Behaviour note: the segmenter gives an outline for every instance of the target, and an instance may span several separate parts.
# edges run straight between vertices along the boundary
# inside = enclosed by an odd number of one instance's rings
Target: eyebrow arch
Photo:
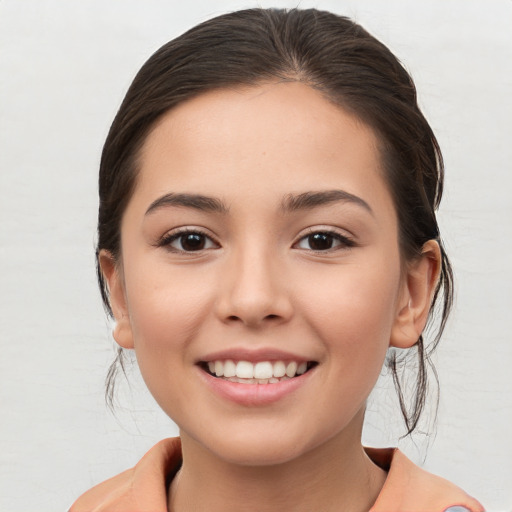
[[[361,198],[343,190],[328,190],[326,191],[316,191],[306,192],[296,195],[290,194],[285,197],[282,203],[282,209],[286,212],[291,212],[299,210],[311,209],[337,202],[350,202],[363,208],[373,215],[375,215],[369,204]]]
[[[224,214],[226,214],[229,210],[225,204],[219,199],[198,194],[180,193],[168,193],[153,201],[145,213],[146,216],[158,209],[168,206],[173,206],[190,208],[202,211],[213,212]]]

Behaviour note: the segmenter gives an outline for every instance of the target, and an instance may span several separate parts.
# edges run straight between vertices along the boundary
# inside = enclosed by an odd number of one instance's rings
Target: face
[[[401,270],[396,212],[382,173],[376,139],[372,130],[307,86],[297,83],[273,83],[249,88],[212,91],[183,104],[166,114],[149,135],[141,153],[141,170],[134,193],[123,216],[121,229],[122,259],[115,268],[104,253],[102,265],[109,282],[117,325],[115,338],[123,347],[134,348],[146,384],[162,408],[180,427],[182,434],[225,460],[251,465],[288,461],[331,440],[359,436],[366,399],[377,378],[394,331],[410,299]]]

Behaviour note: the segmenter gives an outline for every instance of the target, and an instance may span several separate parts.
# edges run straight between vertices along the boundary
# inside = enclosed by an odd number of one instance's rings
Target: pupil
[[[205,243],[204,238],[201,234],[191,233],[190,234],[184,235],[181,240],[183,249],[191,251],[197,250],[201,250],[204,246]]]
[[[310,247],[314,250],[326,250],[332,248],[333,236],[325,233],[316,233],[309,236],[309,241]]]

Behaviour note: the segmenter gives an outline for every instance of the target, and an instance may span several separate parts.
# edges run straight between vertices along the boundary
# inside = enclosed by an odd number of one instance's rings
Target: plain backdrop
[[[4,0],[0,2],[0,511],[63,511],[88,487],[133,465],[156,440],[178,433],[176,427],[158,408],[141,383],[135,364],[129,372],[129,383],[120,378],[116,417],[107,410],[103,400],[105,373],[115,351],[95,282],[94,258],[97,170],[102,143],[121,99],[136,71],[153,51],[188,28],[215,15],[255,4],[247,1],[81,0]],[[444,150],[447,173],[446,195],[440,213],[441,229],[455,269],[457,285],[456,307],[436,357],[442,392],[437,427],[431,435],[420,434],[399,443],[400,419],[390,382],[383,378],[369,403],[364,441],[377,446],[398,444],[416,461],[465,488],[492,510],[512,511],[512,258],[512,2],[508,0],[442,0],[418,1],[383,0],[275,2],[260,2],[259,6],[317,7],[353,17],[392,49],[416,79],[421,104]]]

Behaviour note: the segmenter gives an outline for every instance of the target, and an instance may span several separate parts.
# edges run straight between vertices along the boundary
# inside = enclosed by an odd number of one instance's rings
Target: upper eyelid
[[[303,240],[309,236],[316,233],[322,233],[330,235],[337,239],[342,245],[345,244],[345,247],[348,248],[356,247],[358,245],[353,235],[351,234],[344,234],[337,230],[331,227],[330,228],[310,227],[304,234],[304,232],[296,238],[292,245],[292,248],[296,246]],[[331,248],[323,251],[319,251],[311,250],[313,252],[324,253],[328,253],[337,249]]]
[[[342,238],[351,239],[351,240],[355,238],[355,235],[349,231],[345,229],[332,227],[333,226],[324,226],[321,225],[309,227],[304,230],[297,236],[296,240],[300,240],[305,237],[315,233],[325,233],[334,235],[338,236]]]
[[[204,236],[208,238],[216,244],[220,245],[216,237],[211,234],[206,230],[202,228],[189,226],[184,226],[175,228],[164,233],[157,241],[157,245],[162,245],[178,238],[182,235],[190,233],[194,234],[199,234]]]

